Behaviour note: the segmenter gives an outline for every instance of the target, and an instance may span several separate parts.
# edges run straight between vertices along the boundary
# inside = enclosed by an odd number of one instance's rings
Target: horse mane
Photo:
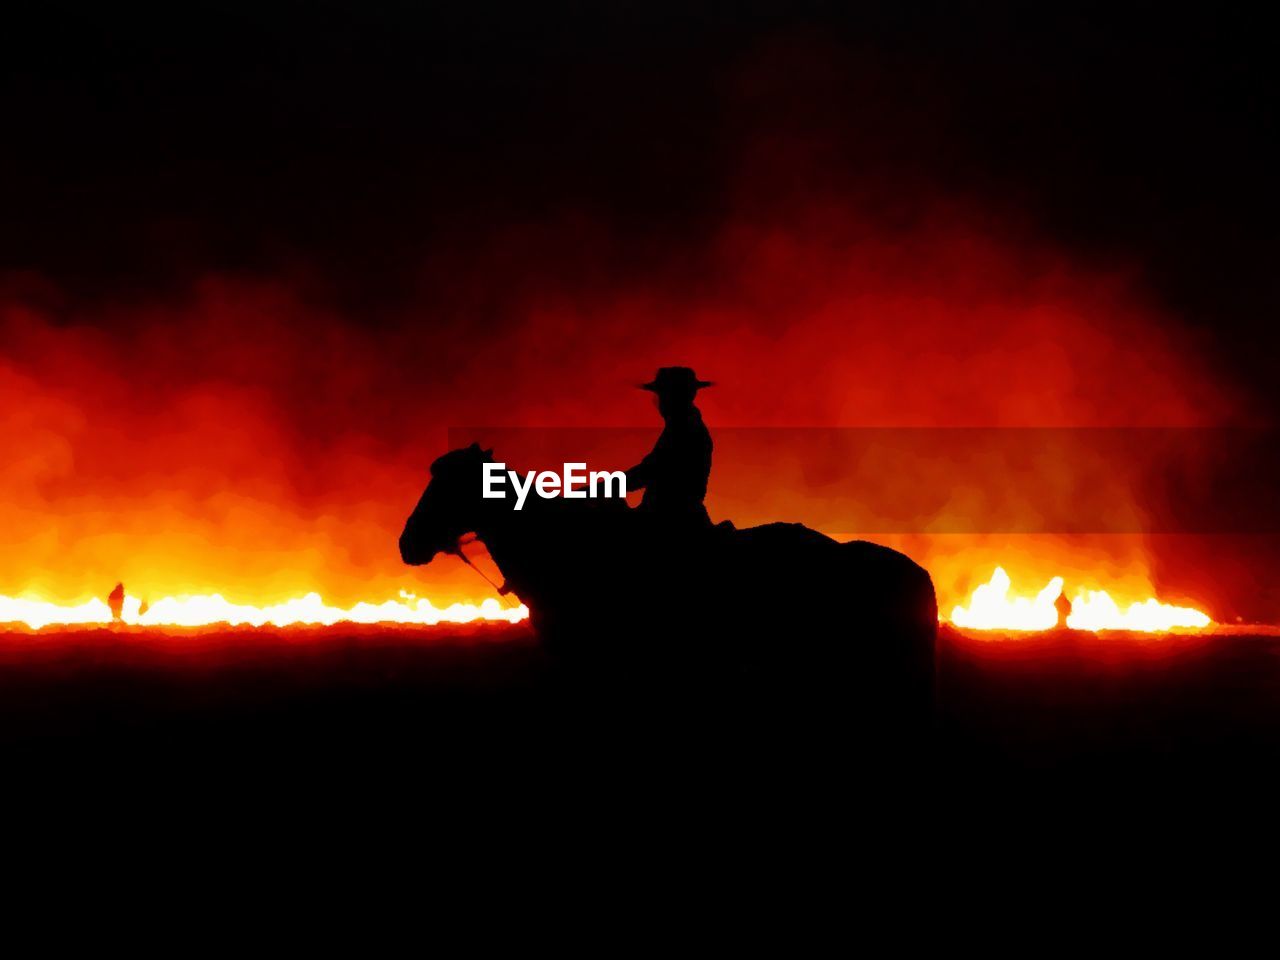
[[[481,463],[492,459],[493,449],[483,450],[478,443],[473,443],[469,446],[452,450],[440,456],[433,461],[430,467],[430,475],[434,477],[457,471],[473,462]]]

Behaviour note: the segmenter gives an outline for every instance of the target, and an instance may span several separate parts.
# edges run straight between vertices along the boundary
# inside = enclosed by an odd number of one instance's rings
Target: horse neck
[[[578,513],[583,507],[575,501],[531,499],[518,514],[506,506],[483,513],[475,532],[486,545],[507,586],[533,609],[559,609],[583,596],[593,596],[616,575],[616,563],[605,564],[600,554],[606,543],[616,548],[616,544],[603,537],[598,525],[606,520]]]
[[[522,513],[516,513],[508,506],[487,504],[475,531],[477,538],[483,542],[491,558],[509,585],[518,590],[522,587],[528,589],[538,578],[538,557],[546,552],[545,535],[547,528],[541,521],[545,512],[544,501],[529,498]]]

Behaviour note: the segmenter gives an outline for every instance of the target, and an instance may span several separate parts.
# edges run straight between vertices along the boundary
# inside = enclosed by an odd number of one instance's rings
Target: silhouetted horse
[[[646,524],[619,499],[527,499],[521,511],[512,510],[512,500],[482,498],[482,466],[492,455],[475,444],[440,456],[431,467],[431,480],[404,528],[398,546],[406,564],[428,564],[438,553],[456,553],[461,538],[472,532],[483,541],[510,589],[530,607],[533,625],[550,651],[563,663],[590,671],[611,669],[636,677],[765,675],[772,682],[856,684],[864,696],[920,707],[930,695],[938,609],[929,573],[900,553],[865,541],[841,543],[801,525],[777,523],[737,531],[728,524],[679,538]]]

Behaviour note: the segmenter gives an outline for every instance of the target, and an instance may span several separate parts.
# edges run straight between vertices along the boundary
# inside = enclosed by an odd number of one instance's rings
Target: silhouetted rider
[[[711,467],[712,439],[694,402],[698,390],[713,384],[698,379],[692,369],[685,367],[665,367],[659,369],[654,379],[640,387],[656,394],[659,409],[665,425],[652,451],[637,465],[627,471],[627,490],[644,489],[639,511],[650,519],[673,526],[710,527],[709,517],[703,505]]]

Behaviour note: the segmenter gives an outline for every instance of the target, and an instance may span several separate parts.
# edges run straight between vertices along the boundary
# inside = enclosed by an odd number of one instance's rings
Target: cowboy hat
[[[644,389],[657,393],[675,390],[696,390],[714,385],[711,381],[699,380],[691,368],[680,366],[660,368],[652,381],[640,385],[640,389]]]

